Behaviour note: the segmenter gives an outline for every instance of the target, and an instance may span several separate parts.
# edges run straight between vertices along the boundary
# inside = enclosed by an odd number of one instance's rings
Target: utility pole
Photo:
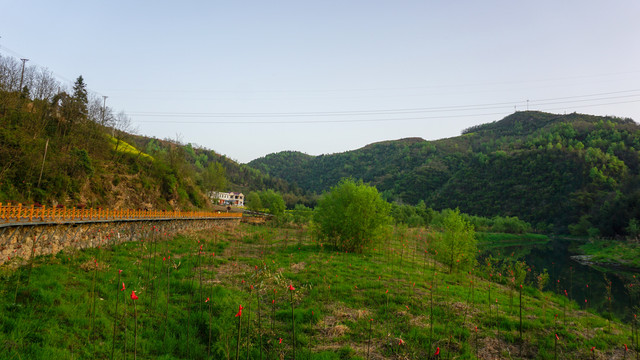
[[[21,93],[23,84],[24,70],[26,61],[29,61],[29,59],[23,58],[21,59],[22,63],[22,68],[20,84],[19,90]]]
[[[103,103],[102,118],[102,122],[103,126],[105,125],[105,121],[106,105],[106,99],[109,97],[103,95]]]
[[[41,170],[38,181],[37,187],[39,188],[40,186],[42,176],[45,163],[46,156],[47,154],[49,139],[47,139],[45,146],[44,154],[42,163]]]

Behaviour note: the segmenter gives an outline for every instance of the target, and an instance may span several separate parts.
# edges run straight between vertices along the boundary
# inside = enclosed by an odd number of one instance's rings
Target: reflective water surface
[[[546,286],[546,290],[562,294],[567,290],[569,297],[583,308],[587,307],[608,317],[610,308],[614,317],[627,321],[631,319],[634,313],[638,312],[638,297],[640,290],[640,275],[637,270],[583,265],[571,258],[575,254],[570,250],[578,245],[575,240],[552,239],[546,243],[494,246],[490,247],[479,245],[482,250],[480,264],[484,263],[483,259],[490,255],[495,259],[508,260],[524,260],[532,271],[526,280],[534,281],[534,276],[546,269],[549,274],[549,281]],[[611,306],[608,300],[608,293],[606,285],[610,280],[611,286]]]

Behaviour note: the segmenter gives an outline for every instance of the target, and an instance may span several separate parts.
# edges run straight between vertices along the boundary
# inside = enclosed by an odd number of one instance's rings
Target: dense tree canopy
[[[370,144],[360,149],[329,155],[313,156],[292,152],[274,154],[252,161],[250,165],[268,173],[296,183],[304,189],[318,192],[325,191],[343,177],[361,179],[379,189],[387,200],[413,205],[423,201],[428,207],[438,210],[457,207],[464,213],[492,218],[499,216],[506,218],[517,217],[529,223],[536,231],[566,233],[572,230],[581,234],[597,234],[608,237],[635,236],[635,228],[630,221],[640,222],[640,136],[640,126],[630,119],[573,114],[560,115],[530,111],[514,113],[499,121],[466,129],[461,136],[434,141],[412,138]],[[423,214],[408,214],[402,206],[394,208],[394,214],[408,224],[418,224],[424,220]]]

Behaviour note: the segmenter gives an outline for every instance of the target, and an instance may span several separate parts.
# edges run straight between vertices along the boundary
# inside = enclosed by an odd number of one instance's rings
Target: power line
[[[304,112],[288,113],[284,112],[272,113],[202,113],[156,112],[129,112],[129,116],[148,117],[204,118],[252,118],[295,117],[328,117],[351,116],[371,116],[428,113],[457,112],[500,109],[520,104],[525,104],[525,101],[468,105],[446,106],[437,107],[377,110],[343,111],[315,112]],[[570,104],[591,101],[597,101],[619,99],[634,98],[640,96],[640,94],[599,97],[595,96],[614,94],[621,94],[640,91],[640,89],[574,96],[551,98],[540,100],[526,101],[527,105],[538,107],[548,105]],[[575,100],[557,101],[552,101],[565,99],[573,99]],[[376,118],[370,121],[378,121]],[[580,99],[587,97],[587,99]]]
[[[285,121],[284,120],[280,121],[184,121],[168,120],[164,121],[160,120],[151,120],[147,121],[143,120],[135,121],[141,123],[168,123],[191,124],[308,124],[331,123],[348,123],[371,122],[407,121],[416,120],[439,119],[447,118],[470,117],[496,115],[505,115],[504,111],[497,113],[491,113],[459,115],[452,115],[432,116],[405,118],[368,119],[351,119],[329,120],[317,120],[301,121],[297,120]]]
[[[256,120],[252,121],[238,121],[224,120],[202,121],[156,120],[140,120],[134,121],[140,123],[157,123],[168,124],[172,123],[179,124],[234,124],[238,125],[245,124],[300,124],[347,123],[385,122],[394,122],[437,119],[460,118],[487,116],[494,116],[496,115],[503,116],[507,114],[506,112],[496,112],[492,113],[463,114],[451,115],[438,115],[417,117],[399,118],[358,119],[321,120],[292,120],[288,121],[284,120],[260,121]],[[610,105],[634,103],[640,102],[640,98],[636,100],[591,104],[586,104],[575,106],[571,106],[572,109]],[[567,106],[560,108],[556,108],[538,109],[543,111],[560,110],[567,110]]]
[[[182,90],[138,89],[106,89],[106,91],[117,93],[117,92],[154,93],[183,93],[187,94],[210,93],[226,93],[230,94],[239,93],[266,93],[270,94],[277,93],[292,93],[296,94],[303,93],[321,93],[344,92],[361,92],[384,91],[409,90],[422,90],[433,89],[456,88],[475,87],[495,85],[505,85],[535,83],[562,81],[569,80],[594,78],[635,74],[640,73],[640,71],[628,71],[626,72],[619,72],[603,74],[562,77],[542,79],[505,81],[497,82],[485,82],[452,84],[425,86],[391,87],[367,88],[322,89],[302,89],[280,90],[232,90],[228,89],[208,90]]]
[[[75,81],[69,79],[62,75],[51,70],[47,67],[34,61],[30,60],[27,60],[34,64],[41,67],[42,68],[47,70],[64,83],[67,83],[71,85],[74,85]],[[0,50],[3,50],[22,58],[25,58],[25,56],[13,50],[8,48],[5,46],[0,46]],[[86,88],[91,92],[100,96],[102,96],[102,94],[101,93],[90,88]]]

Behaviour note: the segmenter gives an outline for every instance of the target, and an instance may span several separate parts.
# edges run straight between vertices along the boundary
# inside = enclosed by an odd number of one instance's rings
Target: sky
[[[107,1],[68,0],[63,3],[46,0],[0,0],[0,55],[29,59],[27,65],[47,68],[69,86],[81,74],[94,96],[108,96],[106,104],[115,112],[125,111],[139,134],[164,139],[172,139],[205,147],[242,163],[279,151],[293,150],[315,155],[353,150],[374,142],[412,137],[432,140],[456,136],[470,126],[499,120],[516,111],[537,110],[563,114],[572,112],[627,117],[640,121],[640,1],[633,0],[443,1],[406,0],[394,1],[363,0],[285,1]]]

